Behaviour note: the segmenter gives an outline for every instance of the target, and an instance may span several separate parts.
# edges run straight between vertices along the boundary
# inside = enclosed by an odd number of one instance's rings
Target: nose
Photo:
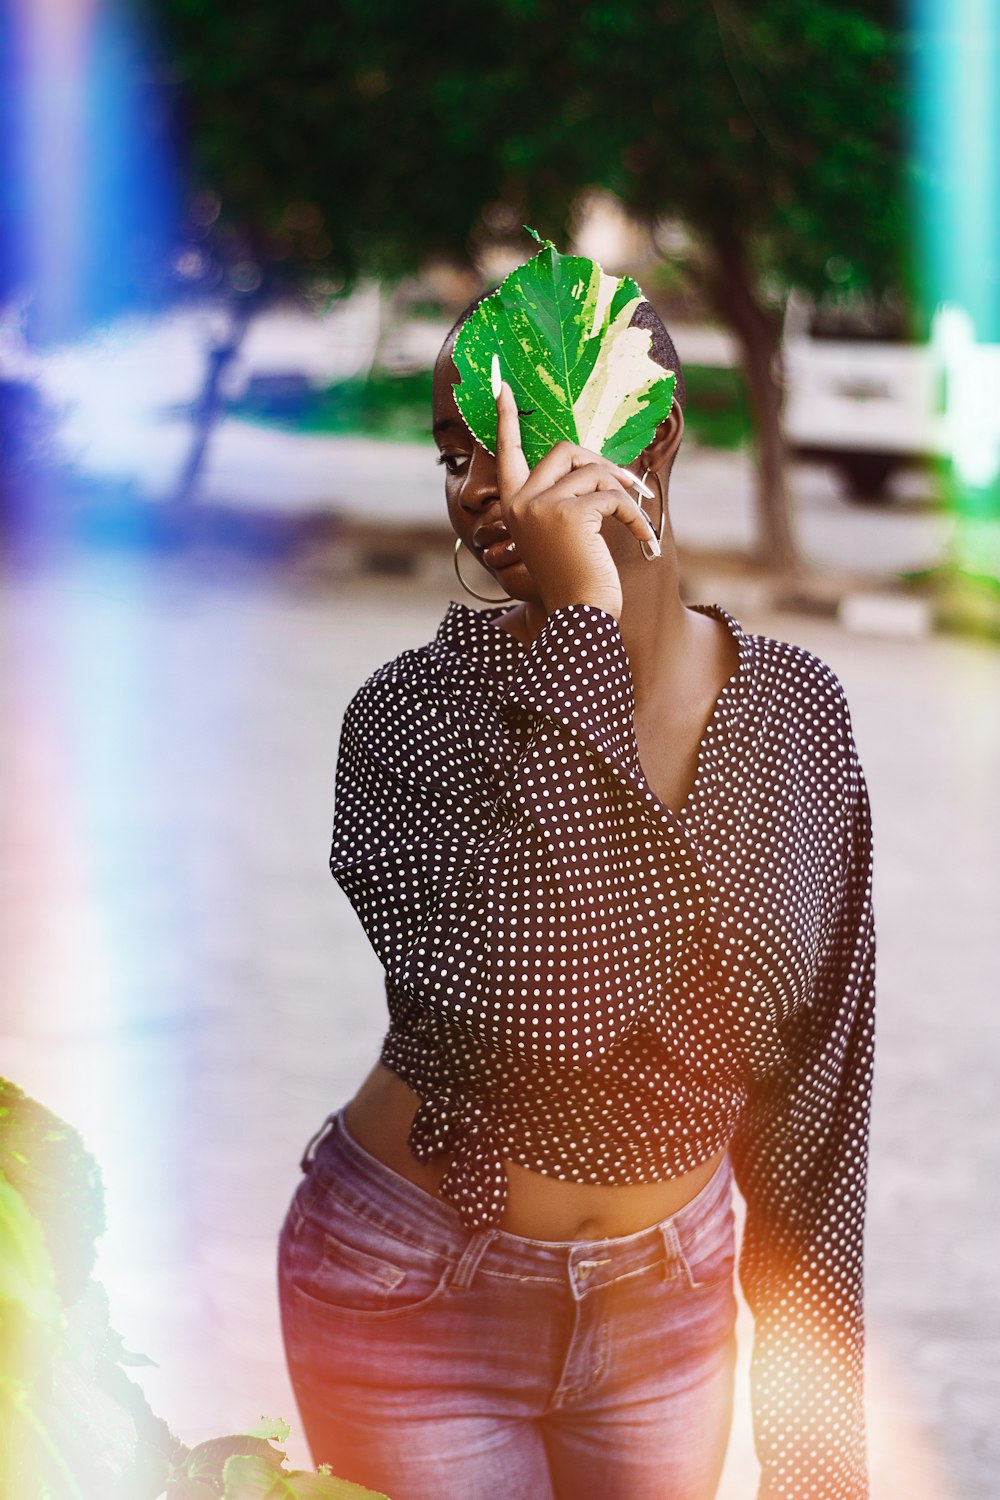
[[[460,504],[471,513],[479,513],[485,510],[492,504],[499,503],[499,491],[496,459],[476,442],[460,494]]]

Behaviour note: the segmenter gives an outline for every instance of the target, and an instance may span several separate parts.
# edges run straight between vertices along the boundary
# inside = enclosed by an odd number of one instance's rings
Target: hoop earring
[[[505,602],[513,598],[507,593],[499,598],[483,595],[470,587],[462,577],[459,564],[459,554],[463,544],[461,536],[456,541],[454,549],[454,569],[459,582],[470,595],[484,602],[493,603]]]
[[[666,507],[664,501],[662,483],[657,475],[657,487],[660,493],[661,505],[661,514],[657,534],[657,542],[662,543],[665,525]],[[640,544],[644,558],[649,561],[655,560],[656,554],[647,550],[648,544],[644,539]],[[652,470],[647,468],[642,477],[642,483],[645,483]]]

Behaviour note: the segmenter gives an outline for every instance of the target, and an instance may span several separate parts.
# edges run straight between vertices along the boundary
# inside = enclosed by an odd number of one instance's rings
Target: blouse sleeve
[[[643,794],[635,742],[631,672],[615,617],[591,605],[572,605],[553,612],[507,685],[503,711],[527,716],[522,746],[498,787],[459,700],[442,693],[433,675],[377,674],[352,701],[344,721],[336,779],[331,871],[354,906],[389,977],[419,1004],[436,1007],[500,1052],[555,1063],[582,1066],[611,1048],[656,1000],[670,979],[673,959],[705,912],[703,876],[673,828],[673,814]]]
[[[762,1470],[759,1500],[860,1500],[868,1495],[863,1389],[863,1248],[874,1033],[875,939],[872,899],[872,833],[869,797],[847,716],[844,859],[828,923],[812,1003],[794,1015],[784,1038],[788,1067],[754,1089],[731,1148],[736,1178],[748,1206],[739,1276],[755,1322],[752,1379],[755,1439]]]

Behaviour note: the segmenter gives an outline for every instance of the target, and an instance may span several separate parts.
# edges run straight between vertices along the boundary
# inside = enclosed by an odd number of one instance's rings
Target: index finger
[[[501,379],[498,355],[494,354],[491,373],[492,385],[497,407],[497,445],[496,450],[498,481],[501,500],[510,500],[523,486],[529,477],[530,469],[523,451],[516,402],[508,384]]]

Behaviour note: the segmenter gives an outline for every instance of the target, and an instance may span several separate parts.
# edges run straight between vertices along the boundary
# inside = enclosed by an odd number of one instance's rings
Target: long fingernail
[[[648,558],[650,552],[656,558],[661,557],[661,546],[655,534],[652,534],[641,543],[645,554]]]
[[[641,494],[648,499],[654,498],[655,492],[642,480],[635,476],[630,474],[629,479],[630,484]]]
[[[499,398],[502,386],[502,380],[499,357],[495,352],[492,357],[491,370],[491,387],[493,396],[495,400]]]

